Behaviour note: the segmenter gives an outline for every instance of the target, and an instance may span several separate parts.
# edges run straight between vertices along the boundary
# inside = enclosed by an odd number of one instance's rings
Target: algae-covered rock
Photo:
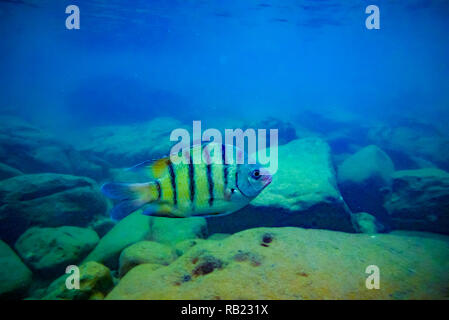
[[[388,152],[392,151],[395,156],[394,158],[395,162],[403,162],[410,158],[412,163],[415,156],[432,162],[447,170],[449,169],[449,140],[446,134],[441,132],[431,124],[421,122],[414,120],[405,119],[394,125],[379,125],[372,128],[369,133],[369,138],[377,145],[378,145]]]
[[[129,271],[106,298],[111,299],[309,299],[448,299],[449,295],[447,284],[449,283],[449,246],[447,241],[383,234],[369,235],[287,227],[288,228],[260,228],[247,230],[233,235],[221,241],[204,241],[194,246],[170,265],[150,272],[146,271],[143,264]],[[380,289],[367,289],[366,282],[370,274],[366,274],[367,266],[376,265],[380,271]]]
[[[257,226],[298,226],[310,228],[321,228],[351,232],[355,231],[351,223],[350,215],[337,187],[335,173],[332,165],[329,146],[323,140],[316,138],[304,138],[306,139],[295,140],[278,148],[278,171],[274,174],[272,183],[255,198],[248,207],[230,215],[213,217],[208,218],[208,225],[210,233],[232,233]]]
[[[269,147],[270,137],[270,129],[274,129],[277,130],[278,136],[278,144],[281,145],[285,144],[293,140],[297,139],[296,131],[292,123],[278,119],[273,117],[269,117],[262,120],[253,122],[246,126],[244,125],[243,130],[247,128],[251,128],[258,129],[258,128],[266,130],[266,135],[267,147]]]
[[[174,244],[181,241],[189,239],[203,238],[207,237],[207,224],[205,218],[199,217],[195,217],[179,219],[159,217],[153,217],[151,220],[151,240],[162,243],[170,244]]]
[[[95,128],[88,134],[88,138],[79,146],[83,150],[92,153],[107,161],[113,165],[119,167],[129,167],[146,160],[159,158],[168,154],[173,143],[170,139],[170,134],[174,129],[186,127],[182,123],[177,120],[170,118],[156,118],[148,122],[140,124],[130,125],[104,126]]]
[[[391,195],[385,203],[385,207],[391,216],[392,223],[392,227],[397,229],[417,230],[444,233],[449,234],[449,173],[445,171],[434,168],[428,168],[424,169],[397,171],[393,177],[393,191]]]
[[[359,212],[361,213],[353,213],[351,216],[352,221],[357,232],[362,233],[368,233],[372,234],[374,233],[378,233],[384,230],[384,228],[382,224],[378,222],[376,218],[373,216],[369,214],[364,212]]]
[[[114,227],[116,223],[108,217],[106,218],[102,218],[92,223],[90,226],[91,227],[95,230],[100,237],[102,237],[106,234]]]
[[[13,177],[19,175],[23,174],[21,171],[5,164],[1,163],[0,164],[0,180],[2,180]]]
[[[215,233],[211,235],[206,239],[209,240],[221,240],[225,239],[230,236],[230,234],[220,233]]]
[[[25,173],[51,172],[87,176],[94,178],[100,178],[104,176],[106,169],[103,163],[85,153],[80,152],[72,146],[65,142],[21,119],[16,117],[4,116],[0,116],[0,162],[4,163]]]
[[[59,174],[44,173],[40,174],[33,174],[21,175],[0,181],[0,218],[2,222],[0,226],[0,233],[3,240],[11,244],[27,229],[32,226],[54,227],[67,225],[80,226],[86,226],[98,216],[105,214],[107,203],[95,181],[88,178]]]
[[[32,279],[32,273],[16,254],[7,244],[0,240],[0,299],[8,299],[19,298],[24,295],[26,289],[30,286]]]
[[[389,233],[390,235],[405,236],[434,239],[449,242],[449,236],[447,235],[436,233],[427,232],[410,230],[394,230]]]
[[[338,169],[338,182],[342,184],[348,182],[361,184],[370,179],[374,178],[379,179],[382,183],[387,185],[391,183],[392,175],[394,171],[394,165],[388,155],[375,145],[370,145],[360,150],[345,160]]]
[[[391,190],[392,176],[394,172],[394,166],[392,161],[386,153],[376,146],[370,145],[360,150],[346,159],[338,168],[338,183],[342,194],[345,201],[353,212],[358,212],[365,211],[375,215],[384,220],[386,219],[385,212],[383,205],[385,196]]]
[[[207,241],[203,239],[189,239],[178,242],[174,246],[175,251],[177,255],[178,256],[182,256],[186,252],[196,245],[205,241]]]
[[[167,265],[174,261],[177,257],[177,256],[174,250],[171,246],[166,245],[152,241],[140,241],[128,247],[123,250],[120,256],[119,263],[119,273],[121,277],[127,273],[131,269],[136,266],[140,264],[152,264]]]
[[[65,226],[56,228],[43,228],[33,227],[26,231],[17,241],[15,247],[17,251],[22,258],[32,269],[41,274],[47,276],[51,276],[62,273],[67,266],[78,262],[83,258],[95,247],[99,240],[98,236],[93,230],[84,228]]]
[[[51,283],[47,290],[43,299],[48,300],[64,299],[65,300],[82,300],[93,299],[91,300],[103,299],[106,294],[110,291],[113,286],[113,281],[110,270],[108,268],[101,264],[92,261],[83,264],[79,267],[80,285],[79,289],[68,289],[66,285],[67,278],[72,275],[72,273],[63,275]]]
[[[150,217],[142,215],[141,211],[136,211],[117,223],[100,241],[93,251],[86,257],[85,261],[96,261],[104,264],[112,269],[117,269],[118,267],[120,253],[128,246],[139,241],[147,239],[149,237],[150,229]]]

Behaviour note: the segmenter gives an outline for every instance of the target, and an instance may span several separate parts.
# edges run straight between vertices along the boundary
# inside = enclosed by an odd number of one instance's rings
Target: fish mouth
[[[269,175],[263,175],[262,178],[261,178],[264,183],[265,187],[269,185],[272,181],[272,176],[268,174]]]
[[[272,175],[269,169],[265,168],[261,168],[260,170],[261,174],[261,179],[264,184],[265,187],[269,185],[272,181],[273,176]]]

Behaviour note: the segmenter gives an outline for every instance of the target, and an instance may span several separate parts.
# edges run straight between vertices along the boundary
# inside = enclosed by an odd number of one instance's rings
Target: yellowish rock
[[[177,257],[177,256],[173,248],[170,246],[155,242],[151,241],[142,241],[134,244],[130,246],[123,250],[120,256],[119,263],[119,271],[120,277],[124,276],[129,270],[136,266],[140,264],[152,264],[167,265],[174,261]]]
[[[196,245],[205,241],[207,241],[203,239],[188,239],[177,243],[174,245],[175,251],[178,256],[182,256],[186,252]]]
[[[105,299],[445,299],[449,298],[448,284],[449,280],[449,243],[443,240],[383,234],[374,235],[342,233],[338,232],[287,227],[288,228],[260,228],[243,231],[220,241],[214,240],[206,240],[194,246],[170,265],[156,270],[151,270],[145,265],[141,265],[128,272]],[[365,272],[369,265],[377,265],[380,270],[380,289],[366,289],[366,281],[368,276]]]

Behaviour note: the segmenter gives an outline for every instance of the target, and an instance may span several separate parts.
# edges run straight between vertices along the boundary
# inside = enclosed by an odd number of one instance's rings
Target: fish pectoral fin
[[[226,201],[231,201],[231,197],[235,191],[235,189],[233,188],[226,188],[224,192],[223,200],[224,199]]]

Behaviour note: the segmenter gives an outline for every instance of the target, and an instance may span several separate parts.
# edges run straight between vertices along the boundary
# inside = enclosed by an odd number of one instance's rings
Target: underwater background
[[[0,11],[0,299],[449,299],[449,106],[449,2],[445,0],[370,1],[298,0],[95,1],[1,0]],[[250,205],[230,215],[176,219],[146,216],[137,211],[117,223],[108,216],[113,204],[99,189],[104,182],[145,182],[150,178],[124,169],[169,154],[171,132],[179,127],[191,131],[194,119],[202,122],[202,129],[279,129],[279,167],[271,183]],[[365,7],[373,4],[380,8],[380,30],[367,30]],[[78,5],[80,12],[80,30],[66,28],[67,5]],[[70,289],[65,285],[70,265],[79,266],[80,289]],[[380,288],[370,289],[366,282],[372,264],[380,270]]]

